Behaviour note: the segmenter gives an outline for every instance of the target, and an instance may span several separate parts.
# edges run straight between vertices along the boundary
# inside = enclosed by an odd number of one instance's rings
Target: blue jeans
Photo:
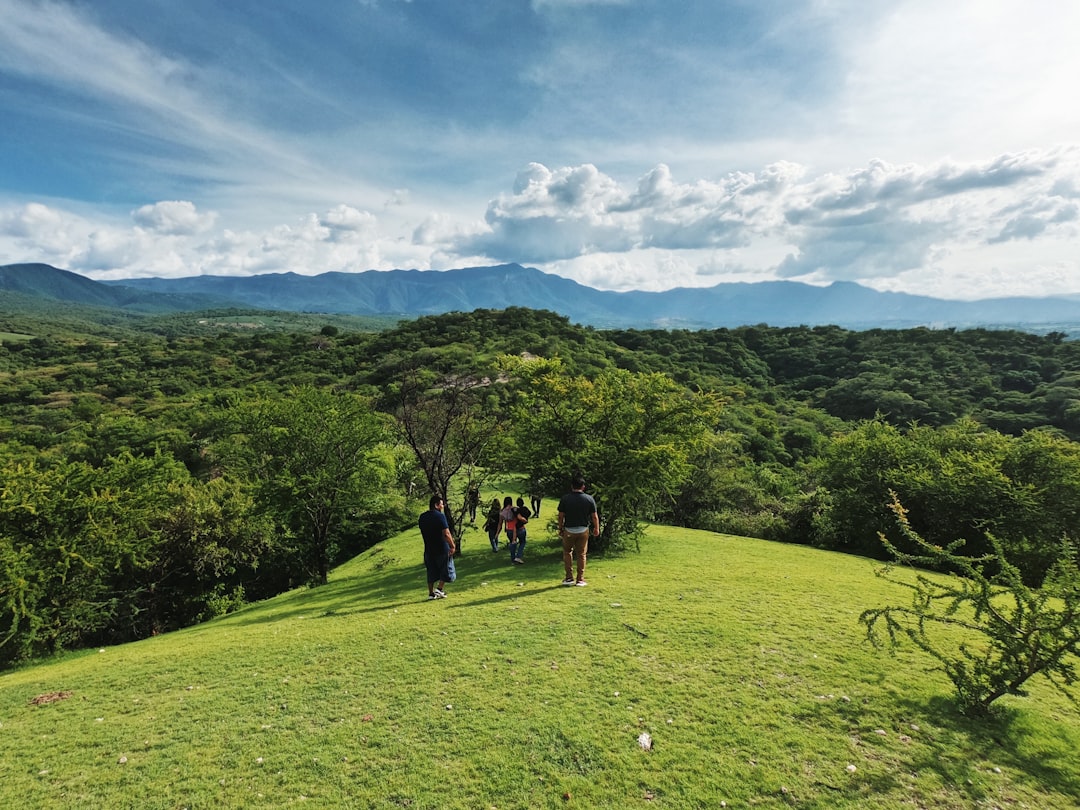
[[[516,544],[511,544],[511,559],[523,559],[524,548],[526,544],[527,532],[526,527],[519,527],[516,531]]]

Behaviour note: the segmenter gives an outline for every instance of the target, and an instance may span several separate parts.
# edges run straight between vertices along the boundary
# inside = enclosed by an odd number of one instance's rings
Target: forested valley
[[[584,470],[602,513],[599,553],[634,553],[644,522],[660,522],[879,557],[886,553],[881,537],[906,550],[890,502],[894,492],[914,528],[927,542],[979,557],[996,537],[1028,583],[1037,584],[1054,561],[1070,553],[1080,507],[1080,345],[1062,335],[983,330],[848,331],[837,327],[773,328],[765,325],[703,331],[603,330],[580,327],[555,314],[518,307],[434,316],[371,329],[322,321],[271,330],[240,314],[208,319],[193,315],[121,320],[0,314],[0,666],[65,649],[120,642],[187,626],[295,586],[324,582],[329,568],[414,523],[432,491],[444,492],[465,554],[481,546],[479,529],[466,520],[465,492],[516,475],[521,491],[557,498],[573,468]]]

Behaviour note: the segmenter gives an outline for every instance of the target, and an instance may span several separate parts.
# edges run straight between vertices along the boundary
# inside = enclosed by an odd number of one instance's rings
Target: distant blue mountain
[[[0,291],[15,293],[34,299],[147,313],[196,310],[232,304],[199,294],[165,294],[122,285],[111,285],[95,281],[81,275],[40,263],[0,265]]]
[[[787,281],[721,284],[708,288],[682,288],[661,292],[615,292],[595,290],[564,278],[515,264],[441,271],[398,270],[351,273],[331,272],[310,276],[291,273],[244,276],[194,276],[179,278],[138,278],[100,283],[41,263],[0,266],[0,289],[88,304],[117,307],[135,311],[174,311],[226,306],[255,309],[362,315],[399,315],[404,317],[516,306],[555,311],[575,322],[602,328],[711,328],[758,324],[785,326],[834,324],[849,329],[976,326],[1059,329],[1080,326],[1080,300],[1069,296],[1034,298],[1021,297],[957,301],[898,293],[878,292],[849,281],[820,287]]]

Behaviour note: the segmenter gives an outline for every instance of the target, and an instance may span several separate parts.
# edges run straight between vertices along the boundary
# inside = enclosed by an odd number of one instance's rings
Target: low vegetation
[[[921,552],[916,554],[900,552],[884,535],[880,538],[899,564],[949,570],[952,575],[948,579],[917,573],[914,582],[899,581],[912,590],[911,605],[869,609],[860,616],[872,644],[895,648],[902,636],[936,659],[954,685],[961,710],[970,715],[987,715],[996,701],[1006,695],[1026,696],[1030,680],[1041,676],[1058,688],[1067,699],[1076,700],[1067,689],[1077,681],[1076,665],[1080,659],[1080,581],[1073,544],[1063,541],[1037,589],[1027,586],[1019,569],[1009,561],[1004,545],[990,534],[991,552],[976,559],[956,553],[961,540],[944,547],[927,542],[912,529],[906,511],[893,492],[891,506],[903,536]],[[885,577],[893,575],[890,567],[878,572]]]
[[[522,308],[422,318],[387,328],[281,313],[276,321],[241,312],[143,317],[71,309],[53,312],[14,308],[0,323],[0,635],[0,799],[37,806],[276,807],[312,800],[326,807],[798,806],[803,807],[1076,807],[1080,794],[1073,688],[1078,577],[1074,528],[1080,515],[1080,347],[1060,334],[752,328],[704,331],[598,331]],[[528,565],[510,567],[466,520],[464,493],[545,495],[545,518],[573,466],[584,469],[602,516],[587,588],[558,588],[562,563],[548,524],[531,520]],[[414,523],[431,489],[441,490],[465,552],[449,600],[426,603]],[[918,564],[875,578],[867,558]],[[872,642],[901,642],[885,657]]]

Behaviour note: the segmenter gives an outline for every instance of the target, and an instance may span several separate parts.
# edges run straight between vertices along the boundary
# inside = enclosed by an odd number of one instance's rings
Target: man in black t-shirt
[[[585,486],[584,477],[579,473],[575,473],[571,482],[571,491],[563,496],[558,507],[558,528],[563,547],[563,557],[565,573],[563,585],[587,586],[584,576],[590,530],[594,536],[599,536],[599,522],[596,504],[592,497],[584,492]],[[577,568],[575,580],[573,569],[575,559]]]
[[[429,510],[419,515],[418,524],[424,543],[424,561],[427,573],[429,600],[445,598],[444,586],[449,577],[449,568],[450,560],[456,549],[455,543],[443,510],[445,501],[439,496],[432,496],[429,501]]]

